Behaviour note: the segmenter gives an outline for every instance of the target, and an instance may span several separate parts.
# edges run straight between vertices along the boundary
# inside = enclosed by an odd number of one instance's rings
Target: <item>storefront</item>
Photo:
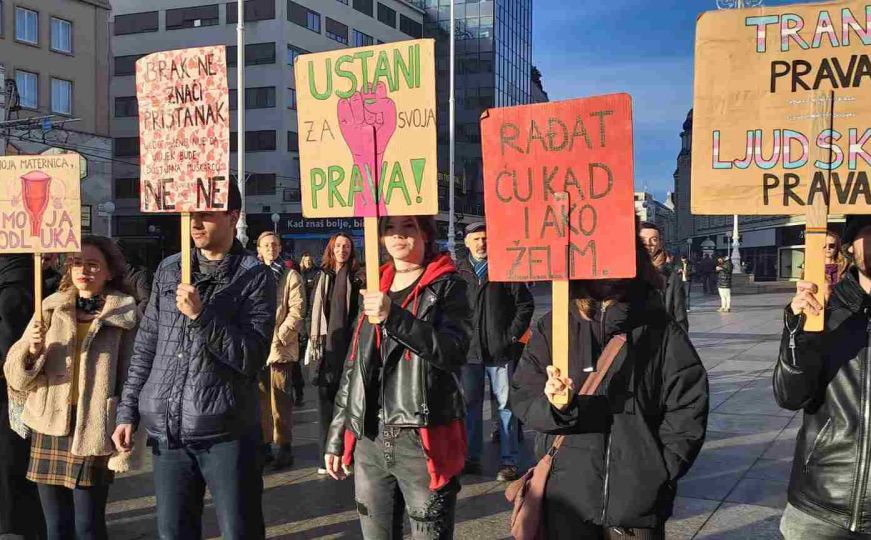
[[[357,251],[358,257],[362,257],[364,239],[362,218],[340,218],[312,219],[306,218],[299,214],[281,214],[278,223],[273,223],[271,214],[248,214],[247,219],[248,224],[249,248],[254,249],[257,237],[264,231],[277,231],[281,236],[284,254],[296,260],[305,252],[311,253],[318,263],[330,238],[338,232],[344,232],[350,235]]]

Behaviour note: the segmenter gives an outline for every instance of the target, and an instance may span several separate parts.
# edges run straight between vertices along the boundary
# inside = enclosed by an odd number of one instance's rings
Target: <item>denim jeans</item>
[[[453,538],[456,502],[460,486],[456,477],[438,491],[429,490],[430,479],[426,458],[418,431],[414,428],[389,428],[382,425],[375,440],[364,438],[357,442],[354,455],[354,468],[355,496],[363,537],[367,540],[398,540],[402,538],[404,513],[408,512],[411,524],[412,538],[416,540],[440,540]]]
[[[488,377],[498,405],[500,436],[500,449],[502,465],[516,466],[519,452],[519,442],[517,430],[517,422],[508,406],[508,399],[511,373],[510,364],[506,363],[487,367],[482,364],[465,364],[462,368],[462,377],[467,409],[466,421],[468,442],[468,461],[480,462],[483,454],[483,426],[484,376]]]
[[[780,531],[785,540],[842,540],[867,538],[869,536],[852,532],[810,515],[796,508],[790,504],[787,504],[780,523]]]
[[[202,537],[202,518],[204,490],[209,487],[223,539],[249,539],[264,538],[265,534],[261,502],[263,487],[262,475],[263,461],[259,432],[230,441],[172,449],[152,442],[152,449],[159,538],[163,540],[184,540]]]
[[[45,484],[37,484],[39,495],[47,526],[47,540],[107,540],[107,534],[105,513],[109,488],[108,484],[93,487],[70,489],[65,487]]]

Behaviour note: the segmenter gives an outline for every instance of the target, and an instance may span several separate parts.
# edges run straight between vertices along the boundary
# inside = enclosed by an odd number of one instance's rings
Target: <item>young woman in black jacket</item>
[[[465,281],[458,276],[450,255],[437,252],[435,221],[432,217],[389,217],[381,220],[381,237],[391,260],[380,269],[380,287],[365,292],[362,312],[345,366],[327,443],[325,465],[333,479],[344,477],[344,468],[354,462],[355,497],[363,535],[367,540],[402,538],[404,512],[409,514],[413,539],[448,539],[453,537],[455,506],[466,452],[465,413],[459,377],[461,366],[465,363],[471,328]]]
[[[557,434],[567,435],[556,456],[545,494],[545,514],[548,540],[613,538],[620,533],[644,539],[664,539],[664,523],[671,515],[677,480],[689,470],[704,441],[708,408],[707,374],[686,333],[664,311],[660,303],[647,303],[651,288],[660,280],[640,242],[637,247],[638,279],[572,282],[573,309],[570,314],[568,374],[551,365],[552,318],[548,313],[533,326],[532,335],[514,375],[510,397],[511,409],[525,425],[537,432],[536,453],[539,458],[549,450]],[[627,340],[594,396],[576,396],[606,343],[617,334],[625,334]],[[572,397],[567,405],[556,405],[554,396],[567,389]]]

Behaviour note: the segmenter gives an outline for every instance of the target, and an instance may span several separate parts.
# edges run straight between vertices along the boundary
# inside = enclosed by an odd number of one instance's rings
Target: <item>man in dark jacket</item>
[[[210,488],[223,538],[263,538],[265,534],[262,513],[262,462],[258,396],[258,376],[266,362],[273,333],[276,305],[276,284],[268,269],[233,239],[242,201],[235,183],[231,182],[227,211],[192,214],[192,237],[196,248],[192,254],[192,285],[181,284],[180,253],[165,259],[157,269],[149,303],[141,323],[117,415],[118,427],[113,438],[120,449],[130,449],[134,427],[145,428],[152,449],[159,535],[163,538],[200,538],[204,489]]]
[[[5,380],[0,372],[0,538],[41,538],[44,534],[43,514],[35,485],[25,478],[29,460],[30,442],[17,435],[10,427],[8,394]],[[2,367],[9,349],[22,335],[34,309],[33,282],[33,255],[9,255],[0,257],[0,367]]]
[[[460,259],[457,265],[459,274],[467,282],[467,292],[473,316],[473,333],[466,364],[461,369],[467,409],[466,423],[469,449],[465,473],[480,474],[483,449],[483,410],[485,375],[489,378],[491,388],[498,404],[499,439],[501,452],[501,466],[496,477],[501,481],[511,481],[517,478],[517,461],[519,450],[517,422],[508,406],[510,379],[519,349],[518,341],[528,329],[534,310],[534,299],[524,283],[498,283],[489,281],[487,271],[487,247],[485,223],[479,222],[467,226],[465,242],[471,256]]]
[[[803,425],[798,435],[788,493],[788,504],[781,522],[781,530],[786,540],[867,538],[871,533],[871,415],[871,291],[871,216],[848,216],[843,239],[854,260],[854,265],[834,288],[825,311],[825,330],[820,333],[804,332],[805,313],[819,314],[821,306],[814,294],[821,293],[813,283],[799,282],[796,295],[784,313],[785,326],[773,383],[775,396],[780,406],[790,410],[804,410]]]
[[[660,292],[665,310],[684,330],[688,330],[688,321],[686,295],[681,276],[667,260],[668,255],[663,248],[660,230],[655,224],[648,222],[641,222],[639,230],[639,236],[653,263],[662,276],[665,282],[665,289]]]

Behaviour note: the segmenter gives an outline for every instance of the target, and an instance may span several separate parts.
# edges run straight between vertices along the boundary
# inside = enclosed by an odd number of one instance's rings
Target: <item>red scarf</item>
[[[466,429],[462,419],[457,419],[443,425],[422,427],[418,428],[427,461],[427,467],[430,477],[429,490],[434,491],[443,487],[454,477],[460,474],[464,466],[467,447]],[[410,312],[416,316],[419,305],[420,294],[424,288],[442,276],[455,272],[456,268],[448,253],[442,253],[428,264],[420,280],[401,307],[405,309],[411,304]],[[396,274],[394,265],[389,263],[382,266],[380,270],[380,290],[384,293],[388,293]],[[344,447],[343,464],[351,466],[356,439],[353,433],[346,429],[344,433]],[[369,321],[365,316],[361,316],[355,335],[351,361],[355,359],[358,340],[362,325]],[[376,332],[376,346],[380,352],[380,332]],[[410,359],[411,352],[406,349],[405,358]]]

